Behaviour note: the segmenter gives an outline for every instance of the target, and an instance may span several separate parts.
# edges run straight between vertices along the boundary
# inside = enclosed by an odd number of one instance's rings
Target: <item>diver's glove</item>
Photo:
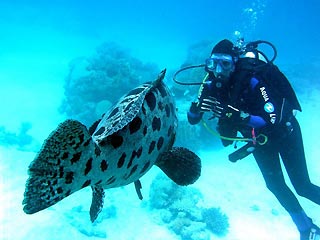
[[[202,117],[203,113],[200,112],[200,107],[198,103],[196,102],[192,102],[188,112],[187,113],[188,122],[193,125],[199,123]]]
[[[249,119],[249,114],[245,113],[234,107],[230,105],[224,105],[216,99],[212,97],[208,97],[210,98],[203,99],[203,102],[201,106],[201,110],[204,111],[211,111],[215,117],[219,118],[220,119],[229,121],[235,123],[246,123]]]
[[[194,113],[199,113],[200,112],[200,108],[198,102],[192,102],[190,107],[189,112]]]
[[[215,111],[217,111],[217,106],[221,103],[219,102],[218,102],[216,98],[212,97],[210,97],[202,99],[201,103],[200,104],[200,111],[203,112],[213,112],[215,115]]]

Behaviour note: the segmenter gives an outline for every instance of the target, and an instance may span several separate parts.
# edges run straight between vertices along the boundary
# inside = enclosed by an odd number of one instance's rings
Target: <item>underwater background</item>
[[[233,145],[223,149],[219,139],[209,133],[201,126],[192,126],[187,123],[186,112],[191,102],[197,97],[198,87],[186,87],[175,84],[172,79],[173,73],[183,66],[203,63],[215,43],[225,38],[235,40],[235,32],[240,31],[246,41],[261,39],[272,42],[278,50],[276,63],[289,79],[297,93],[303,111],[296,116],[301,124],[308,167],[311,179],[315,184],[320,185],[319,111],[320,81],[320,43],[319,22],[320,2],[316,0],[301,1],[295,0],[267,0],[219,1],[209,0],[145,1],[141,0],[103,1],[28,1],[2,0],[0,4],[0,214],[0,239],[11,240],[36,239],[169,239],[198,240],[217,239],[240,240],[259,240],[298,239],[298,233],[290,217],[267,189],[254,159],[250,156],[236,163],[228,162],[228,154],[234,151]],[[124,187],[106,190],[104,209],[95,224],[91,224],[89,217],[91,190],[86,188],[73,194],[54,206],[32,215],[24,214],[22,203],[28,167],[38,152],[43,142],[59,123],[68,118],[76,119],[89,126],[119,98],[130,89],[144,82],[154,80],[163,68],[167,68],[166,82],[174,92],[180,122],[176,144],[186,146],[198,154],[202,160],[202,175],[196,183],[188,187],[177,187],[156,166],[141,178],[143,201],[139,200],[132,184]],[[316,224],[320,225],[320,206],[300,197],[301,204]],[[190,71],[180,76],[189,81],[201,81],[204,72],[194,74]]]

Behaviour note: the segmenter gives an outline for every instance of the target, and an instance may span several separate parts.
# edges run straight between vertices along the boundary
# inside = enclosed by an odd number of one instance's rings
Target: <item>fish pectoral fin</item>
[[[102,210],[104,201],[104,196],[105,196],[103,188],[98,186],[91,186],[92,190],[92,202],[90,208],[90,219],[92,223],[96,220],[99,214]]]
[[[193,183],[200,177],[201,173],[201,161],[199,157],[194,153],[186,148],[180,147],[174,147],[168,151],[163,153],[159,158],[155,164],[171,179],[178,185],[188,185]]]
[[[142,187],[140,180],[136,180],[138,181],[134,181],[135,189],[137,193],[139,199],[142,200],[143,198],[141,191]]]

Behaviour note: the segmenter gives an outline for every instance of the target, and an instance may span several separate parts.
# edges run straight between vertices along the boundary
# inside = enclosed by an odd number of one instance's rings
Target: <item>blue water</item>
[[[59,223],[59,217],[72,209],[73,205],[70,201],[60,211],[58,206],[52,211],[46,210],[39,215],[31,216],[23,214],[21,204],[28,165],[32,160],[41,143],[65,116],[58,111],[64,96],[64,86],[71,62],[79,57],[92,55],[102,43],[112,41],[126,48],[130,54],[144,62],[154,62],[159,69],[167,68],[172,71],[180,67],[185,61],[189,47],[205,40],[215,43],[224,38],[234,39],[234,31],[240,31],[247,41],[261,39],[270,41],[276,45],[278,52],[276,63],[283,67],[294,79],[304,111],[300,118],[305,135],[309,134],[305,141],[307,156],[311,159],[310,166],[318,167],[316,146],[319,114],[317,110],[319,95],[320,41],[319,25],[320,21],[320,2],[316,0],[301,1],[297,0],[240,0],[225,1],[203,0],[151,1],[135,0],[109,1],[105,0],[81,1],[58,0],[54,1],[37,1],[1,0],[0,5],[0,147],[0,174],[4,176],[1,180],[0,204],[5,214],[0,215],[0,239],[58,239],[49,234],[51,228],[62,240],[74,233],[77,239],[89,239],[88,234],[81,235],[77,230],[71,230],[77,223],[70,223],[72,216],[68,215]],[[273,228],[284,236],[297,236],[290,220],[280,206],[276,207],[277,214],[270,214],[268,207],[279,204],[268,195],[266,199],[272,199],[266,203],[258,197],[259,204],[266,207],[262,219],[271,219],[273,224],[261,228],[263,235],[250,238],[223,238],[232,240],[251,239],[278,239],[270,233]],[[205,179],[197,186],[203,192],[211,193],[210,176],[209,169],[214,168],[210,154],[202,153],[208,168],[204,172]],[[147,225],[151,215],[136,203],[135,191],[131,191],[130,205],[137,208],[133,213],[142,214],[140,217]],[[155,236],[143,238],[142,234],[133,223],[127,234],[122,234],[123,239],[162,239]],[[252,177],[260,177],[254,166],[244,164],[237,171],[232,164],[230,172],[246,174],[246,167],[253,171],[246,176],[249,183]],[[163,238],[177,239],[169,230],[160,230],[156,227],[152,227]],[[220,192],[218,204],[227,208],[228,196]],[[128,197],[126,191],[115,190],[115,194],[125,202]],[[244,193],[241,197],[242,206],[248,204],[255,209],[252,199],[243,200]],[[234,219],[237,219],[238,211],[246,216],[247,208],[234,210]],[[320,175],[312,172],[311,174],[316,183],[320,184]],[[121,229],[121,219],[114,221],[112,227]],[[227,183],[229,187],[238,188],[227,180],[219,182],[220,186]],[[261,188],[255,191],[267,192],[261,180]],[[119,209],[123,206],[115,200],[111,200],[115,204]],[[34,139],[30,147],[26,143],[30,138]],[[87,206],[90,201],[89,196],[83,204]],[[118,210],[120,216],[125,218],[126,214]],[[306,205],[310,210],[315,205]],[[131,222],[135,222],[134,217],[130,216]],[[86,210],[85,214],[81,217],[88,218]],[[136,238],[129,232],[135,232]],[[316,220],[320,222],[319,213]],[[249,222],[253,224],[254,216]],[[276,222],[280,227],[274,227]],[[154,234],[151,229],[148,234]],[[101,239],[99,236],[91,239]],[[107,229],[107,225],[100,228]]]

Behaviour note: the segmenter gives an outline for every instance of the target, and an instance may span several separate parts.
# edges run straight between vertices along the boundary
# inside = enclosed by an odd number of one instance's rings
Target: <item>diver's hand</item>
[[[194,113],[199,113],[200,112],[200,108],[198,103],[196,102],[192,102],[190,107],[189,112]]]
[[[209,97],[207,98],[202,99],[200,106],[201,112],[213,112],[215,116],[216,111],[217,113],[221,110],[219,108],[221,104],[216,98],[212,97]]]
[[[220,119],[227,120],[231,121],[235,123],[242,123],[249,118],[249,114],[245,113],[234,107],[228,104],[224,105],[216,99],[212,97],[206,99],[205,99],[204,98],[201,106],[201,110],[204,111],[211,111],[215,117],[219,118]]]

